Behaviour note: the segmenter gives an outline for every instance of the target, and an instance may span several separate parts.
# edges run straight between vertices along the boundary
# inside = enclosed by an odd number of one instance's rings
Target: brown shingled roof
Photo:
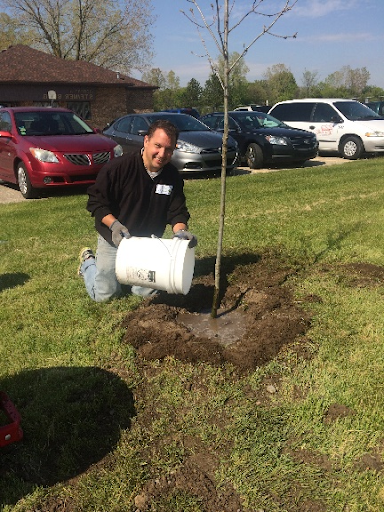
[[[117,85],[156,89],[156,88],[147,83],[141,81],[85,61],[81,61],[65,60],[43,52],[34,49],[24,45],[11,46],[6,50],[0,51],[0,83],[16,83],[20,82],[24,83],[64,83]]]

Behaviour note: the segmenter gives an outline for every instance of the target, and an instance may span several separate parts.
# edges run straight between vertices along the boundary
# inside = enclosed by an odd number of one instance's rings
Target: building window
[[[67,108],[73,111],[77,114],[82,118],[86,120],[87,120],[91,119],[91,115],[90,102],[67,102]]]

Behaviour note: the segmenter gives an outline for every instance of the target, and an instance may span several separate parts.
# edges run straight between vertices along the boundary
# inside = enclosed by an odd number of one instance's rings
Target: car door
[[[15,177],[13,168],[13,164],[16,153],[15,147],[13,142],[10,137],[0,136],[0,179],[7,181],[15,182]],[[0,131],[7,132],[12,132],[12,123],[10,113],[7,111],[0,111]]]
[[[338,151],[339,130],[343,128],[343,123],[340,123],[342,120],[339,114],[330,104],[319,102],[315,106],[309,128],[313,132],[315,133],[319,143],[320,149],[326,151]]]
[[[238,144],[241,152],[243,152],[242,148],[244,141],[244,137],[241,128],[234,118],[230,116],[228,118],[228,126],[229,134]],[[217,125],[217,130],[224,133],[224,114],[218,118]]]

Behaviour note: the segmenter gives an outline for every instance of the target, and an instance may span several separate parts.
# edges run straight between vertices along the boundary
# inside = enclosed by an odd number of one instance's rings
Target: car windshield
[[[337,101],[339,102],[334,102],[334,106],[348,119],[352,121],[368,120],[372,120],[383,119],[380,116],[367,106],[355,101]]]
[[[180,132],[191,131],[211,131],[208,127],[195,118],[189,115],[185,114],[171,114],[168,116],[165,114],[159,115],[153,114],[147,117],[150,123],[151,123],[159,119],[166,119],[173,123],[177,127]]]
[[[244,129],[249,130],[253,130],[256,128],[277,128],[286,127],[287,125],[279,120],[268,114],[260,112],[255,111],[246,113],[244,112],[236,114],[232,116]]]
[[[18,133],[22,136],[30,136],[35,135],[39,136],[56,135],[80,135],[89,133],[93,133],[93,130],[81,119],[75,114],[71,112],[48,111],[28,111],[15,113],[15,120]]]

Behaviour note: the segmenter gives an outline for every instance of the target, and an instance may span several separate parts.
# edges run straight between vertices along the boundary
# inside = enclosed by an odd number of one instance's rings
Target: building
[[[85,61],[65,60],[23,45],[16,45],[0,52],[0,105],[7,106],[48,106],[53,105],[69,108],[75,111],[93,127],[102,129],[112,120],[128,113],[153,111],[153,93],[157,88],[141,81]]]

